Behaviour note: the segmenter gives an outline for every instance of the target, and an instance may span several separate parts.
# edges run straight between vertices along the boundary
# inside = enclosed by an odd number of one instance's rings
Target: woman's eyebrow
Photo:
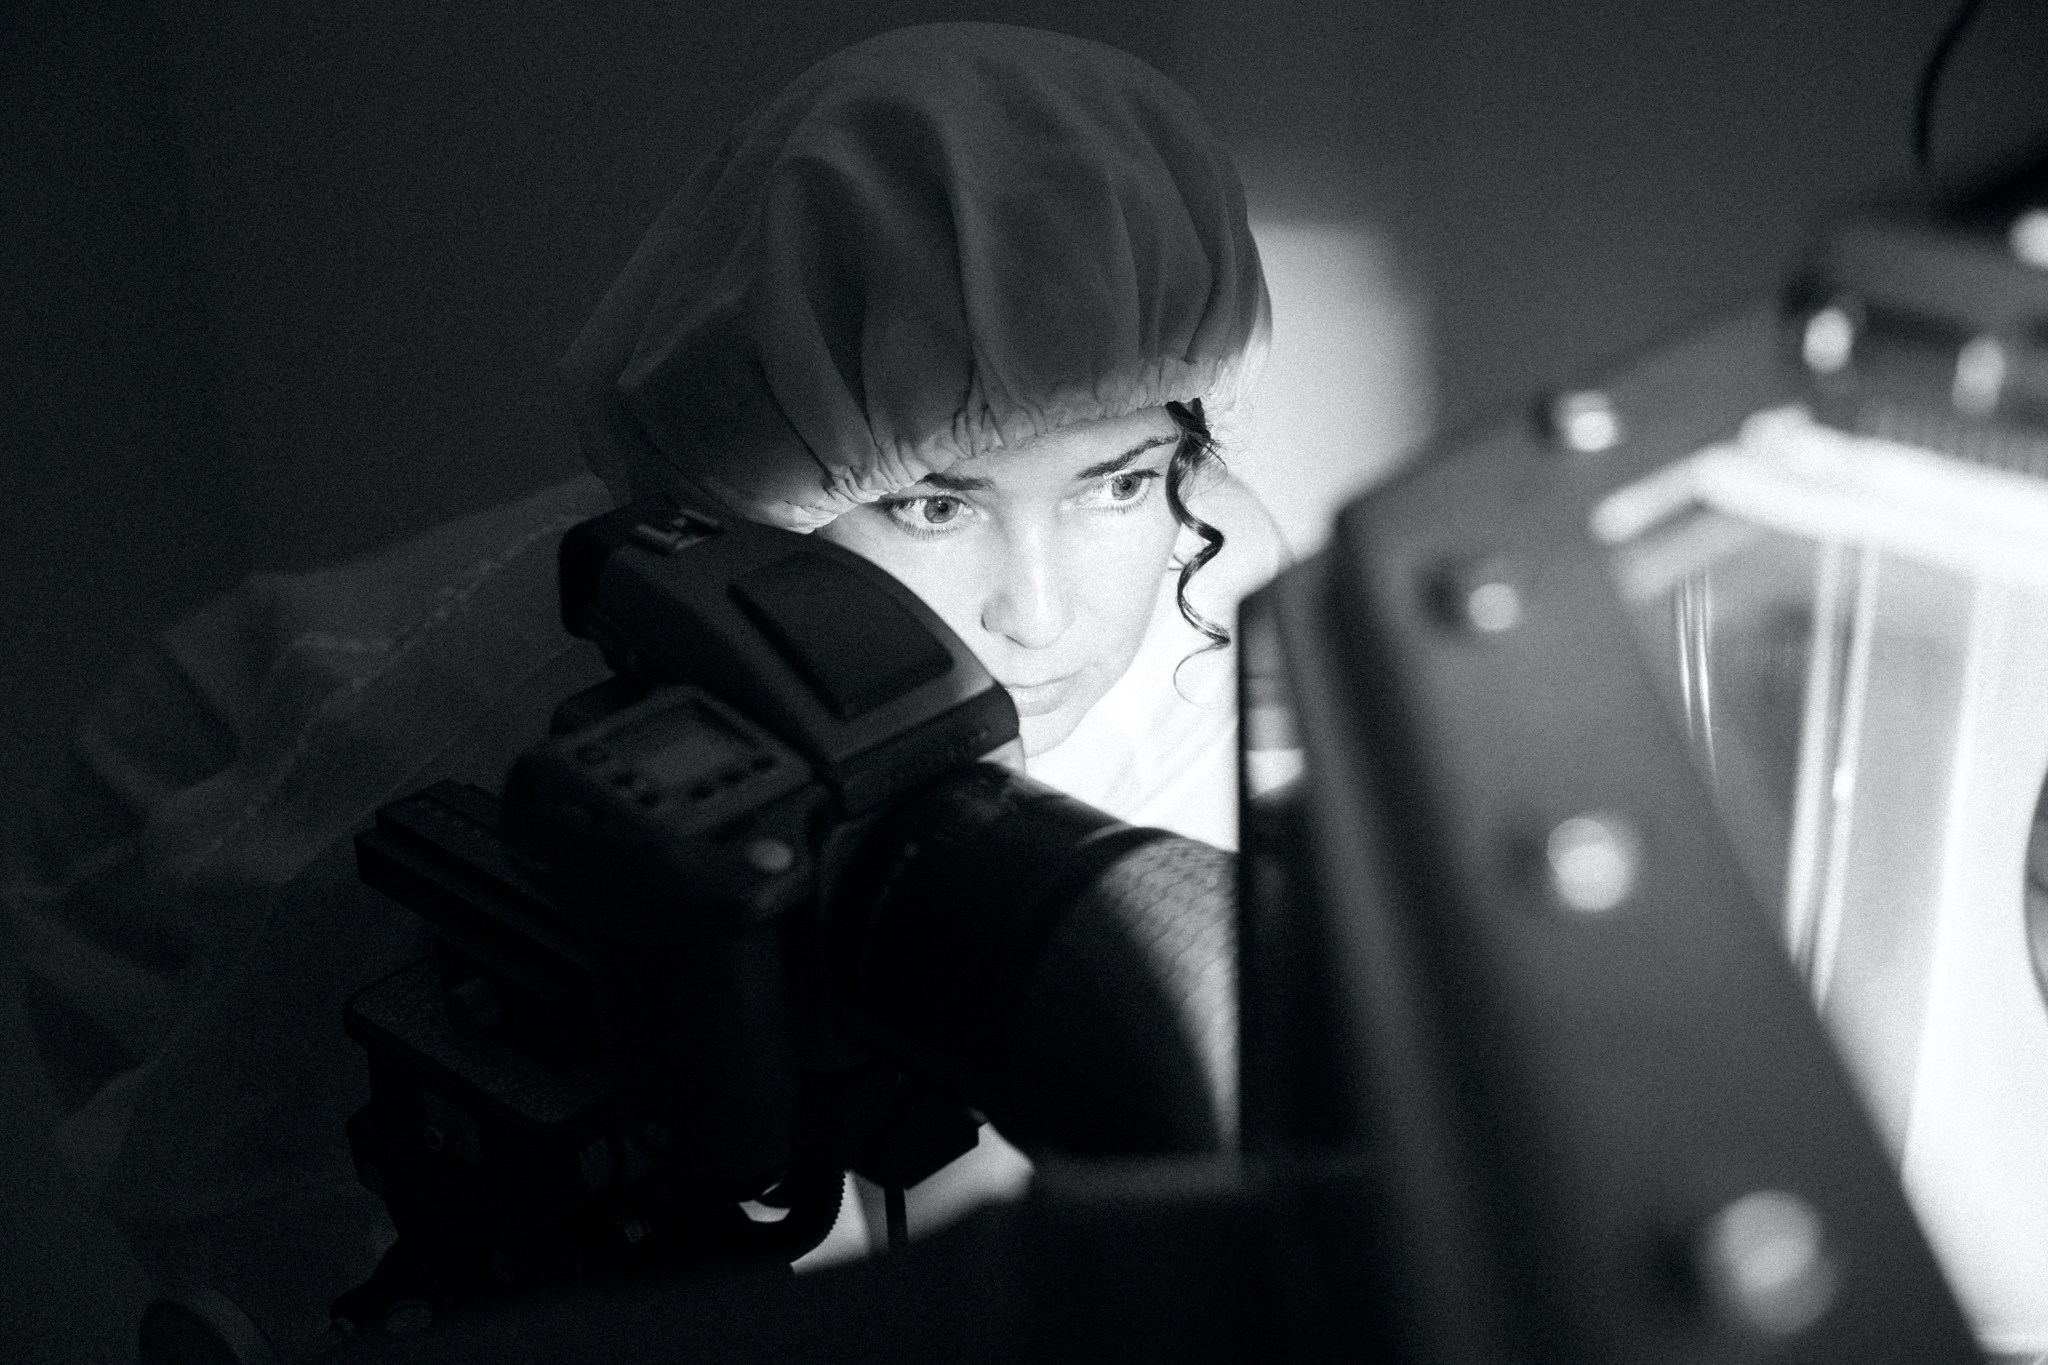
[[[1144,452],[1180,440],[1178,434],[1155,436],[1134,446],[1120,455],[1084,468],[1073,476],[1074,481],[1087,481],[1118,473]],[[965,492],[983,490],[993,487],[993,481],[986,477],[939,472],[926,475],[914,487],[929,488],[944,492]],[[905,496],[909,490],[903,490],[897,496]]]
[[[919,481],[919,485],[949,492],[963,492],[987,489],[993,486],[992,480],[978,476],[959,475],[941,472],[928,474]]]
[[[1156,436],[1131,448],[1117,457],[1086,467],[1073,476],[1075,481],[1084,481],[1105,477],[1121,471],[1140,455],[1147,451],[1160,446],[1177,442],[1181,438],[1177,434]]]

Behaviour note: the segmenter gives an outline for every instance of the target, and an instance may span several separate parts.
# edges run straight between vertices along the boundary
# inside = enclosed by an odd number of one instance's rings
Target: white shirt
[[[1027,774],[1133,825],[1155,826],[1227,849],[1236,849],[1237,737],[1234,645],[1216,649],[1179,614],[1176,597],[1177,572],[1164,576],[1149,631],[1130,667],[1059,745],[1026,761]]]

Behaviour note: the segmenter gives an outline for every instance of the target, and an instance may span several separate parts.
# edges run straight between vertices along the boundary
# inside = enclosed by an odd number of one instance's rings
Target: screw
[[[1586,915],[1609,912],[1627,900],[1635,888],[1641,861],[1641,842],[1626,819],[1611,813],[1591,813],[1566,819],[1551,830],[1544,847],[1552,893],[1568,908]]]
[[[1783,1191],[1763,1190],[1738,1198],[1706,1221],[1697,1243],[1697,1267],[1707,1295],[1725,1315],[1767,1335],[1788,1337],[1817,1321],[1832,1303],[1840,1276],[1824,1245],[1823,1224],[1817,1212],[1801,1198]]]
[[[1496,633],[1512,628],[1522,620],[1522,602],[1519,590],[1511,583],[1500,581],[1488,581],[1476,585],[1465,595],[1464,608],[1466,620],[1475,629],[1485,633]]]
[[[1546,417],[1552,437],[1569,449],[1583,453],[1599,453],[1617,446],[1623,437],[1623,425],[1609,395],[1599,390],[1578,390],[1559,394],[1549,401]]]
[[[1855,323],[1847,310],[1838,304],[1831,304],[1814,312],[1807,320],[1802,334],[1801,355],[1806,366],[1816,374],[1834,374],[1846,367],[1851,359],[1856,335]]]
[[[1428,585],[1428,597],[1438,618],[1461,629],[1482,634],[1499,634],[1520,624],[1524,616],[1524,600],[1518,574],[1506,560],[1496,559],[1451,564],[1437,571]]]
[[[1957,354],[1951,394],[1952,402],[1957,411],[1969,416],[1984,417],[1995,411],[2006,382],[2008,366],[2005,348],[1996,337],[1978,336],[1965,343]]]
[[[2009,230],[2009,244],[2016,257],[2026,264],[2037,268],[2048,269],[2048,208],[2032,208],[2017,217]]]

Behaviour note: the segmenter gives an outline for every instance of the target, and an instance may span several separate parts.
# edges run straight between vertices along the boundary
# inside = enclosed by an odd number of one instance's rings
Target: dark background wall
[[[151,633],[250,571],[299,568],[366,550],[455,514],[531,490],[579,468],[549,368],[669,193],[736,121],[814,59],[872,32],[934,18],[993,18],[1060,29],[1126,46],[1190,87],[1239,150],[1256,211],[1276,219],[1363,224],[1407,266],[1427,313],[1438,420],[1458,423],[1773,284],[1817,210],[1918,184],[1909,144],[1914,85],[1951,0],[1587,0],[1572,4],[1333,0],[825,4],[820,0],[639,1],[17,0],[0,21],[0,286],[0,472],[0,673],[9,685],[0,738],[0,812],[11,813],[86,690]],[[1991,0],[1950,71],[1937,115],[1935,171],[1957,180],[2048,131],[2046,5]]]

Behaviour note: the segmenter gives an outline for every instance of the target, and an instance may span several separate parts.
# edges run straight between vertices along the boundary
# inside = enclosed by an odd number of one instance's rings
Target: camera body
[[[564,625],[602,647],[616,676],[559,707],[549,737],[518,760],[501,797],[449,782],[388,805],[357,842],[362,878],[421,913],[436,927],[437,954],[359,992],[347,1006],[346,1027],[369,1054],[373,1098],[350,1122],[351,1147],[363,1182],[385,1200],[401,1236],[372,1280],[336,1305],[341,1316],[376,1320],[396,1301],[457,1302],[639,1266],[794,1260],[831,1230],[849,1168],[894,1188],[914,1183],[975,1144],[980,1118],[945,1091],[911,1077],[845,1030],[833,1006],[830,907],[868,832],[906,794],[1015,740],[1018,722],[1008,695],[922,601],[868,561],[817,538],[659,505],[635,504],[573,528],[560,547]]]

